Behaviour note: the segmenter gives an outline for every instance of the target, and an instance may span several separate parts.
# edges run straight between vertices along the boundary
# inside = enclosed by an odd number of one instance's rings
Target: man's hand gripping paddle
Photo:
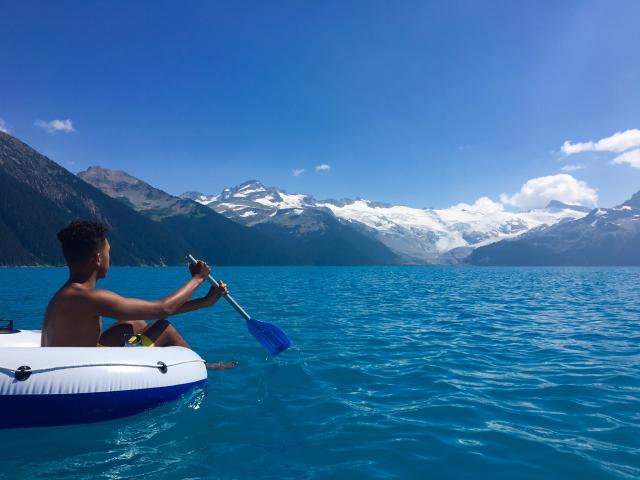
[[[247,327],[249,331],[266,350],[273,356],[275,356],[284,351],[290,346],[290,341],[286,334],[278,327],[273,324],[256,320],[250,317],[244,309],[228,294],[224,296],[231,305],[246,321]],[[210,283],[217,287],[219,283],[209,274],[208,279]],[[197,263],[197,261],[190,253],[187,257],[190,263]]]

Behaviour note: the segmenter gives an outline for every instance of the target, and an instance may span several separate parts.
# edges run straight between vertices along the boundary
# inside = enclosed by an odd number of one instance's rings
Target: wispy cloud
[[[640,147],[640,129],[630,129],[625,131],[616,133],[608,137],[603,138],[597,141],[593,141],[573,143],[567,140],[561,147],[561,151],[566,155],[570,155],[575,154],[592,151],[604,151],[620,153],[630,149]]]
[[[569,165],[564,165],[561,169],[562,172],[571,172],[583,169],[584,167],[585,169],[584,165],[572,164],[567,164]]]
[[[586,182],[578,180],[569,174],[564,173],[555,175],[533,178],[524,183],[519,191],[512,195],[501,194],[500,198],[502,203],[512,205],[524,209],[544,208],[551,200],[557,200],[564,203],[571,204],[577,204],[585,206],[593,206],[597,204],[598,198],[596,190],[588,186]]]
[[[305,169],[303,168],[301,169],[294,169],[292,172],[292,176],[297,177],[301,175],[301,174],[305,172]]]
[[[61,120],[55,119],[50,121],[36,120],[33,125],[43,128],[47,133],[53,134],[60,131],[66,133],[75,132],[71,119]]]
[[[631,150],[624,153],[614,158],[610,163],[617,164],[627,164],[635,168],[640,168],[640,149],[634,149],[636,150]]]
[[[0,118],[0,132],[9,133],[10,133],[9,127],[8,126],[4,119]]]
[[[324,163],[316,166],[315,169],[317,171],[327,171],[331,169],[331,165]]]

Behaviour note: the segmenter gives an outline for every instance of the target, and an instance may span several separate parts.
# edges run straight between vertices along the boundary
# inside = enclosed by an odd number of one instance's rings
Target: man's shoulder
[[[48,313],[61,312],[73,312],[82,315],[88,315],[92,317],[96,315],[104,315],[103,308],[115,294],[108,290],[100,290],[93,288],[86,288],[76,285],[66,285],[54,295],[49,303]]]
[[[52,300],[63,301],[71,301],[86,300],[90,301],[94,300],[98,300],[105,295],[113,295],[113,292],[106,290],[100,290],[93,288],[88,288],[74,284],[69,284],[62,287],[54,296]]]

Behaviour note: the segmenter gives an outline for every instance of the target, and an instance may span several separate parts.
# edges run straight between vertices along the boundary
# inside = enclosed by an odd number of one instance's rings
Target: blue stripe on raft
[[[176,399],[193,388],[204,386],[206,379],[197,382],[165,387],[122,391],[70,394],[7,395],[0,395],[0,428],[13,428],[47,426],[97,422],[130,416]]]

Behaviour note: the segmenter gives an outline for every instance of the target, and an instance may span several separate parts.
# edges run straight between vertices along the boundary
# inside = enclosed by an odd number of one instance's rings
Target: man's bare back
[[[45,314],[43,327],[41,344],[43,347],[50,346],[64,347],[68,346],[77,347],[94,347],[98,345],[102,329],[102,320],[100,316],[95,314],[95,309],[90,307],[90,302],[87,298],[87,287],[80,284],[68,282],[58,291],[50,301]]]

